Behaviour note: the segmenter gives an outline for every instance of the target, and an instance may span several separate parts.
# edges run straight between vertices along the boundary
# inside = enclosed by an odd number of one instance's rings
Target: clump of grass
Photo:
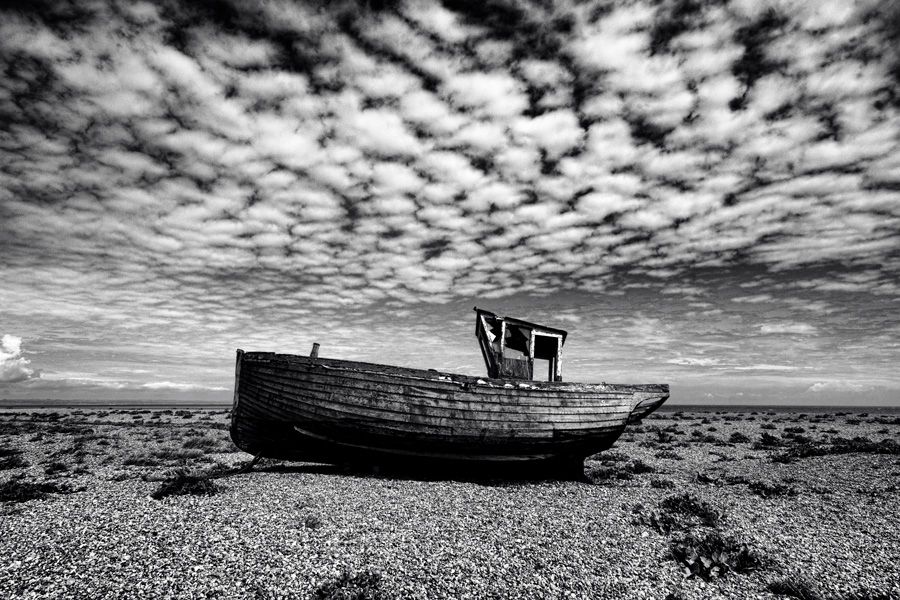
[[[148,454],[131,454],[124,459],[122,464],[128,466],[160,466],[164,464],[164,462]]]
[[[601,465],[588,467],[585,472],[585,475],[589,481],[595,484],[609,482],[613,480],[628,480],[633,479],[633,475],[629,470],[615,467]]]
[[[770,423],[764,423],[760,425],[760,429],[769,430],[773,430],[778,428],[774,425],[775,424]]]
[[[653,510],[645,511],[645,507],[640,503],[633,508],[634,515],[633,524],[647,526],[662,534],[667,534],[676,530],[686,530],[696,526],[717,527],[722,516],[710,505],[686,493],[668,497],[659,503],[660,511]]]
[[[752,440],[746,434],[739,432],[733,432],[727,440],[731,443],[747,443]]]
[[[307,515],[303,521],[304,526],[308,529],[318,529],[323,523],[319,517],[315,515]]]
[[[655,432],[657,436],[656,442],[660,444],[664,444],[671,443],[674,439],[674,435],[671,433],[663,430],[659,430]]]
[[[633,508],[634,516],[632,522],[634,525],[647,526],[661,534],[667,534],[673,530],[680,528],[680,524],[673,515],[652,510],[645,511],[644,504],[637,503]]]
[[[753,444],[753,449],[760,450],[769,449],[783,446],[784,444],[783,440],[767,432],[763,432],[759,440]]]
[[[169,462],[196,459],[203,457],[205,453],[201,450],[193,449],[159,448],[148,453],[132,454],[126,457],[123,461],[123,465],[138,466],[161,466]]]
[[[772,581],[767,584],[767,588],[771,593],[782,596],[786,596],[803,600],[823,600],[822,596],[811,582],[803,577],[797,576],[790,578],[784,578]]]
[[[611,451],[613,452],[604,452],[593,456],[595,456],[599,460],[603,461],[604,463],[609,462],[626,462],[630,459],[626,454],[619,452]]]
[[[702,443],[716,443],[721,442],[721,439],[715,436],[703,433],[697,430],[694,430],[691,435],[692,441]],[[709,429],[715,431],[715,428],[711,428]]]
[[[221,490],[208,475],[197,473],[193,473],[185,469],[178,469],[154,491],[151,497],[158,500],[168,496],[179,495],[212,495],[217,493]]]
[[[669,550],[672,558],[683,565],[688,576],[698,576],[706,580],[724,576],[730,572],[741,573],[762,567],[764,562],[747,544],[733,538],[724,536],[720,531],[713,531],[703,534],[689,533],[671,541]]]
[[[742,475],[726,475],[724,478],[724,483],[728,485],[732,485],[749,484],[750,480],[746,476]]]
[[[650,482],[651,488],[660,489],[671,489],[676,486],[675,482],[668,479],[662,478],[653,478]]]
[[[44,466],[44,471],[46,475],[51,476],[61,473],[69,471],[70,467],[67,463],[60,461],[52,461]]]
[[[23,502],[31,500],[44,499],[50,494],[66,494],[75,492],[76,490],[69,485],[52,482],[39,482],[31,481],[19,478],[15,478],[0,484],[0,502]]]
[[[814,439],[804,435],[800,434],[789,434],[785,433],[783,437],[789,440],[791,444],[796,445],[810,445],[816,443]]]
[[[891,439],[884,439],[877,442],[865,437],[857,437],[850,439],[834,437],[830,443],[826,444],[815,443],[811,441],[795,445],[772,458],[773,462],[790,462],[794,459],[818,456],[859,453],[894,455],[900,455],[900,444]]]
[[[9,470],[17,468],[24,468],[29,466],[29,462],[22,457],[22,450],[4,447],[0,447],[0,471],[5,470]]]
[[[720,513],[708,503],[699,499],[689,493],[677,494],[679,495],[669,496],[660,502],[660,508],[670,514],[686,518],[697,522],[701,525],[709,527],[716,527],[720,523],[721,517]]]
[[[380,574],[369,570],[354,574],[346,568],[340,576],[319,586],[314,592],[313,597],[317,600],[386,600],[387,596],[382,587],[382,579]]]
[[[754,493],[764,498],[788,496],[794,496],[798,494],[798,490],[794,487],[786,483],[779,483],[775,482],[771,483],[764,481],[753,481],[748,483],[748,489]]]
[[[614,480],[630,480],[634,478],[634,475],[655,472],[655,468],[638,459],[628,462],[620,462],[617,460],[611,464],[609,460],[604,460],[600,466],[592,466],[587,469],[585,475],[593,483],[608,482]]]
[[[650,473],[655,472],[655,469],[650,465],[646,463],[639,459],[636,459],[628,465],[628,469],[634,474],[639,474]]]
[[[655,455],[656,458],[674,460],[681,460],[684,458],[673,450],[669,449],[663,449],[656,452]]]

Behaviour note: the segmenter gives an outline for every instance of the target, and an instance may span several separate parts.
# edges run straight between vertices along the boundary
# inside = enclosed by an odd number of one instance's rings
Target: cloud
[[[31,362],[23,356],[21,346],[22,338],[9,334],[4,334],[0,342],[0,383],[15,383],[41,376],[28,366]]]
[[[166,381],[155,382],[145,383],[140,386],[143,388],[153,390],[167,390],[190,391],[200,390],[213,391],[223,391],[230,388],[219,386],[204,386],[195,384]]]
[[[669,359],[665,362],[671,364],[689,366],[697,366],[702,367],[715,366],[720,364],[720,359],[709,357],[680,357],[678,358]]]
[[[764,334],[787,334],[808,335],[816,333],[817,329],[813,325],[806,323],[771,323],[760,325],[760,332]]]
[[[478,115],[497,118],[511,117],[519,114],[527,107],[527,103],[522,84],[508,73],[496,72],[464,72],[457,74],[445,84],[445,92],[450,99],[461,106],[471,110]]]
[[[761,366],[795,365],[801,373],[835,364],[841,345],[860,346],[860,359],[882,374],[898,357],[885,336],[897,322],[887,315],[898,293],[900,143],[897,139],[896,56],[885,13],[862,6],[690,5],[638,2],[599,11],[580,4],[447,4],[425,0],[371,9],[296,3],[231,4],[224,12],[200,3],[164,7],[97,2],[76,9],[20,4],[0,10],[0,56],[8,66],[0,90],[5,137],[0,145],[0,300],[3,328],[39,333],[30,348],[52,361],[75,361],[52,351],[59,331],[89,339],[86,348],[111,347],[137,339],[152,345],[177,335],[186,357],[195,347],[213,345],[204,361],[218,360],[249,334],[261,346],[294,344],[286,330],[342,335],[319,324],[353,323],[358,338],[368,339],[372,317],[394,322],[398,310],[426,319],[429,306],[456,310],[482,295],[530,312],[535,298],[580,305],[584,337],[610,327],[627,342],[630,364],[678,372],[742,366],[749,376],[770,376]],[[651,335],[659,354],[645,353],[627,319],[639,314],[675,329]],[[342,339],[338,347],[376,359],[377,342]],[[706,344],[731,336],[744,348],[719,347],[712,365]],[[28,365],[21,354],[2,363],[21,377]],[[166,373],[141,383],[192,381]],[[84,334],[88,317],[110,335]]]
[[[811,385],[805,392],[810,393],[836,392],[857,394],[869,391],[873,389],[871,385],[859,382],[849,381],[834,380],[830,381],[817,382]]]
[[[408,156],[417,154],[421,149],[421,145],[407,128],[398,114],[381,109],[368,109],[355,114],[350,118],[345,136],[346,141],[358,144],[362,148],[376,153],[383,156]]]

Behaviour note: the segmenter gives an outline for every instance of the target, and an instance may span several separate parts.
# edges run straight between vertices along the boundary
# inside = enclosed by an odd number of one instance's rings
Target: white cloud
[[[9,334],[4,334],[0,342],[0,383],[11,383],[20,382],[38,376],[33,369],[29,368],[30,361],[23,356],[21,346],[22,338]]]
[[[488,153],[500,148],[506,144],[507,138],[505,128],[501,124],[482,121],[476,121],[468,124],[457,131],[451,140],[452,144],[462,144],[482,153]]]
[[[521,85],[518,81],[507,73],[497,72],[469,72],[459,74],[451,80],[445,83],[445,92],[452,101],[481,115],[497,118],[511,117],[521,113],[527,106],[527,100]]]
[[[387,156],[397,155],[406,156],[418,154],[421,150],[421,145],[418,141],[410,132],[397,114],[383,109],[367,109],[349,118],[349,130],[346,134],[348,143],[357,143],[363,148]]]
[[[786,334],[809,335],[817,332],[817,328],[811,324],[805,323],[769,323],[760,325],[760,332],[764,334]]]
[[[411,169],[403,164],[395,163],[382,162],[375,165],[373,169],[373,177],[376,184],[376,193],[388,195],[408,193],[413,193],[417,191],[424,185],[424,181]]]
[[[839,392],[844,393],[862,393],[871,390],[873,386],[863,383],[852,381],[833,380],[829,381],[817,382],[811,385],[805,392],[810,393]]]
[[[721,363],[720,359],[708,357],[679,357],[677,358],[668,359],[666,362],[670,364],[689,366],[697,366],[701,367],[716,366]]]
[[[142,384],[140,387],[152,390],[167,390],[190,391],[198,390],[221,391],[227,390],[229,388],[218,386],[206,386],[194,384],[165,381],[159,381],[157,382],[151,382]]]
[[[577,118],[571,110],[558,110],[530,118],[520,118],[512,126],[516,136],[523,139],[517,141],[531,142],[543,149],[552,157],[558,157],[576,146],[582,139],[584,132],[579,125]]]

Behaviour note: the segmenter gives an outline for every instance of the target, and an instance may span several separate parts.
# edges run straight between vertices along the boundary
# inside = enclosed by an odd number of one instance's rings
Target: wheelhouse
[[[501,317],[491,312],[476,308],[476,333],[488,373],[488,377],[495,378],[533,380],[544,380],[543,370],[547,381],[562,381],[561,370],[561,360],[562,348],[567,335],[567,331],[509,317]]]

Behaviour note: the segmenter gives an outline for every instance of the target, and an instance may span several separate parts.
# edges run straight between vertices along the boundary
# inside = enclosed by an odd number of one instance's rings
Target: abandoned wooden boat
[[[489,375],[483,378],[434,371],[318,357],[318,343],[310,357],[262,352],[237,352],[235,389],[230,436],[239,448],[256,456],[308,462],[455,467],[471,468],[493,465],[505,470],[517,467],[530,471],[546,466],[558,474],[581,475],[584,458],[611,446],[628,424],[647,415],[665,402],[669,394],[668,384],[642,385],[562,382],[561,357],[566,331],[476,309],[476,333]],[[549,381],[532,380],[543,364]]]

